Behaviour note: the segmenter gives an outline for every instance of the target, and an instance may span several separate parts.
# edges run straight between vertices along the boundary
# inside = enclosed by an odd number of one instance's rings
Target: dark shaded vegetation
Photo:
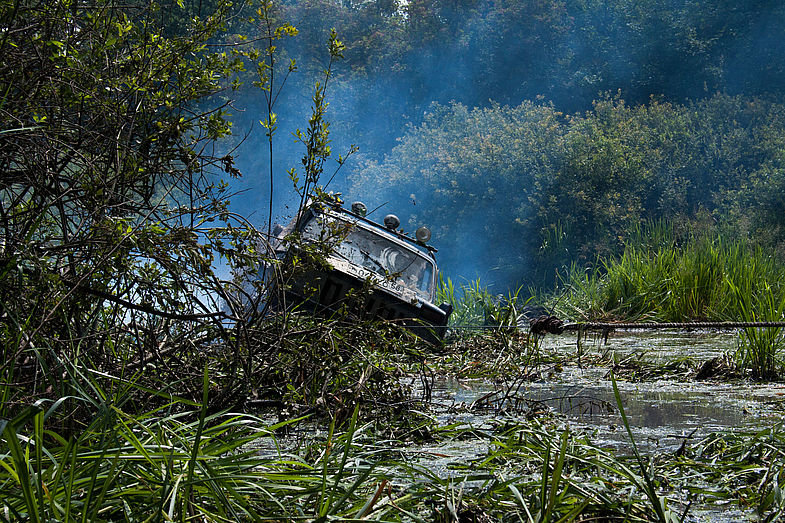
[[[330,187],[385,207],[382,212],[401,212],[405,223],[443,228],[434,240],[442,246],[442,259],[451,276],[494,282],[501,290],[521,284],[550,287],[555,283],[554,270],[578,258],[583,264],[599,253],[617,252],[629,226],[639,219],[666,217],[688,226],[713,220],[734,223],[733,234],[749,234],[771,248],[782,242],[782,179],[778,145],[782,131],[783,6],[771,1],[703,3],[671,0],[645,3],[564,1],[552,2],[490,2],[474,0],[446,3],[429,1],[397,2],[288,1],[279,5],[276,17],[295,21],[301,33],[286,50],[309,79],[327,63],[321,42],[335,26],[346,42],[345,60],[335,69],[330,115],[339,143],[358,143],[359,158]],[[307,89],[295,87],[279,106],[282,121],[308,110]],[[506,243],[514,237],[514,252],[499,254],[495,247]]]
[[[219,257],[237,265],[253,263],[248,246],[258,241],[254,231],[228,209],[227,186],[217,175],[237,176],[232,152],[215,146],[217,141],[230,133],[231,125],[226,119],[231,79],[243,69],[242,56],[208,51],[205,45],[224,27],[228,6],[221,4],[213,14],[191,20],[183,13],[186,28],[177,36],[166,37],[174,21],[156,4],[121,9],[105,3],[85,7],[65,2],[48,4],[4,3],[2,9],[2,87],[0,152],[3,174],[0,190],[0,300],[2,312],[4,411],[33,398],[67,398],[83,372],[116,374],[131,383],[146,372],[155,372],[169,395],[172,387],[193,400],[201,396],[203,369],[213,353],[232,356],[220,373],[223,395],[242,387],[243,357],[239,338],[226,326],[220,303],[234,304],[228,284],[217,279],[213,265]],[[75,430],[83,420],[77,415],[65,417]],[[86,405],[80,401],[67,400],[69,412]]]
[[[721,226],[722,233],[749,237],[782,256],[784,201],[780,145],[783,132],[782,87],[785,14],[777,1],[701,3],[671,0],[633,5],[629,2],[492,2],[470,0],[457,2],[374,2],[290,1],[275,5],[274,16],[297,24],[299,36],[282,46],[282,56],[297,59],[298,72],[280,97],[277,110],[282,131],[309,114],[309,87],[329,61],[322,43],[334,27],[346,43],[343,60],[334,66],[329,113],[339,151],[358,143],[361,152],[327,187],[368,202],[370,209],[386,204],[379,213],[399,212],[407,227],[432,226],[445,269],[455,279],[480,277],[501,292],[519,285],[550,288],[559,280],[554,274],[575,261],[586,265],[598,255],[619,254],[629,228],[646,219],[665,218],[684,228]],[[247,212],[258,212],[269,184],[247,180],[242,187],[254,189],[235,205]],[[298,153],[281,139],[277,170],[281,173],[298,159]],[[257,172],[267,159],[255,149],[243,161],[248,172]],[[245,95],[241,104],[255,120],[259,104]],[[279,193],[278,210],[294,203]]]
[[[453,101],[471,107],[487,107],[490,99],[510,107],[541,96],[565,113],[587,111],[600,92],[622,90],[624,98],[633,106],[647,103],[651,95],[664,96],[669,102],[681,104],[716,94],[780,97],[784,78],[782,36],[785,29],[783,6],[774,1],[700,3],[686,0],[665,0],[645,3],[565,0],[528,2],[472,0],[449,2],[417,0],[404,3],[390,0],[364,2],[317,0],[281,2],[277,16],[298,26],[300,37],[289,50],[305,70],[320,71],[326,55],[321,45],[333,27],[337,29],[347,43],[346,59],[337,72],[339,83],[334,94],[336,125],[362,131],[356,137],[364,152],[377,159],[392,146],[406,123],[420,124],[423,113],[433,101],[444,105]]]

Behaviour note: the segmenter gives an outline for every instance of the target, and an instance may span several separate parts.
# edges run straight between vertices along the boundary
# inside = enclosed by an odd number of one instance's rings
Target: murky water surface
[[[617,380],[626,413],[641,450],[675,450],[688,435],[695,438],[722,430],[763,428],[781,422],[785,409],[785,384],[760,384],[740,382],[681,380],[672,378],[643,381],[627,381],[622,376]],[[596,442],[624,449],[628,443],[626,431],[620,429],[620,420],[607,367],[575,366],[566,367],[556,372],[546,372],[541,380],[533,382],[515,382],[515,376],[508,377],[515,385],[514,391],[483,381],[436,380],[433,398],[444,406],[450,406],[443,415],[444,422],[450,420],[457,406],[470,406],[481,420],[484,408],[498,406],[506,394],[508,404],[519,409],[552,409],[564,414],[573,425],[596,432]],[[595,355],[614,356],[621,361],[629,357],[664,363],[684,356],[700,363],[735,350],[737,335],[733,333],[668,331],[656,333],[612,334],[606,341],[598,337],[588,338],[582,342],[582,352],[588,362]],[[546,350],[576,352],[575,335],[547,338]]]
[[[736,332],[684,331],[661,331],[657,332],[613,333],[605,339],[600,336],[588,336],[578,347],[575,334],[545,338],[543,350],[570,355],[565,361],[576,361],[575,354],[580,349],[583,364],[545,369],[540,380],[533,382],[509,375],[506,387],[480,380],[435,379],[430,409],[441,425],[456,424],[481,428],[500,415],[523,416],[541,411],[553,410],[560,413],[572,431],[588,434],[595,445],[614,449],[621,454],[629,454],[631,449],[629,438],[619,415],[607,366],[590,365],[600,359],[622,361],[627,358],[665,364],[680,358],[689,358],[698,364],[735,351],[738,336]],[[617,383],[637,447],[643,455],[672,454],[680,447],[715,432],[763,429],[782,422],[785,417],[785,383],[757,384],[741,381],[681,379],[677,378],[631,380],[621,376]],[[487,440],[464,439],[430,444],[405,446],[397,450],[409,461],[419,463],[437,475],[461,480],[461,473],[454,466],[485,455],[488,451]],[[715,506],[691,506],[689,521],[717,523],[755,520],[753,513],[740,511],[733,502]],[[277,446],[266,451],[277,453]],[[500,414],[499,406],[504,407],[505,414]]]
[[[740,382],[682,380],[678,378],[628,381],[623,377],[616,380],[638,449],[644,454],[673,453],[680,447],[714,432],[762,429],[782,422],[785,409],[785,384],[759,384]],[[621,422],[607,368],[574,365],[552,372],[545,372],[540,382],[516,381],[512,375],[506,387],[482,381],[437,380],[434,386],[434,398],[441,423],[461,422],[480,426],[497,413],[500,404],[520,413],[551,409],[563,414],[572,429],[590,434],[594,443],[624,453],[630,452],[629,437]],[[579,349],[587,362],[598,356],[642,359],[656,363],[670,362],[679,358],[689,358],[698,363],[735,351],[738,335],[734,332],[712,332],[658,331],[660,332],[612,333],[606,340],[599,336],[589,336],[578,346],[575,335],[552,336],[545,341],[545,350],[575,354]],[[485,449],[465,445],[461,448],[436,448],[427,450],[442,456],[433,464],[447,471],[451,459],[463,460],[481,455]],[[714,522],[748,520],[750,516],[727,508],[700,507],[691,513],[697,520]]]

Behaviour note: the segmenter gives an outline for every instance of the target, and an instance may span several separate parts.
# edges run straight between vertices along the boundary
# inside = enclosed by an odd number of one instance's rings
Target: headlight
[[[431,237],[431,232],[428,228],[423,226],[417,229],[415,235],[417,241],[424,243],[429,241]]]
[[[360,217],[365,217],[367,213],[367,207],[363,202],[357,201],[351,204],[351,212]]]
[[[387,229],[394,230],[398,228],[400,224],[400,220],[395,214],[389,214],[384,217],[384,225]]]

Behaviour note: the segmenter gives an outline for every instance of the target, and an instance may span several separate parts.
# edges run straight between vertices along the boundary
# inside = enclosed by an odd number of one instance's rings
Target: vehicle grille
[[[434,343],[438,343],[446,328],[446,318],[442,310],[428,304],[417,307],[379,290],[373,290],[362,298],[358,295],[356,300],[350,300],[349,291],[354,290],[358,291],[363,287],[360,282],[339,272],[333,272],[326,274],[313,274],[303,279],[311,282],[293,286],[293,297],[296,301],[298,294],[300,300],[311,304],[315,312],[324,313],[335,311],[347,304],[355,315],[364,318],[379,318],[395,322],[407,327],[421,337]],[[315,289],[316,293],[306,292],[307,288]]]

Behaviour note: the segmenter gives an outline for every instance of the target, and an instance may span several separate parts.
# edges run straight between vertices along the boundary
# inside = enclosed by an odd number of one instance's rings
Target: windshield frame
[[[394,234],[373,222],[342,213],[323,211],[314,213],[301,223],[300,230],[304,239],[327,240],[330,245],[330,256],[356,267],[362,267],[379,278],[400,283],[405,288],[413,292],[422,300],[432,302],[436,294],[436,284],[438,276],[438,268],[432,256],[399,238]],[[381,240],[385,244],[390,244],[382,250],[387,252],[386,259],[383,253],[372,253],[355,246],[354,249],[341,249],[341,246],[351,245],[355,242],[360,243],[367,241],[374,243]],[[407,266],[401,268],[396,272],[390,272],[390,266],[395,264],[399,253],[412,257]],[[336,225],[334,234],[323,234],[327,228],[323,223],[323,219]],[[318,225],[318,234],[310,233],[306,230],[315,220]],[[408,273],[408,267],[417,262],[421,266]],[[386,260],[380,263],[380,256]],[[410,280],[414,277],[418,278],[415,282]],[[359,237],[352,238],[353,233]],[[404,277],[410,279],[409,284]],[[382,288],[390,288],[384,284]]]

